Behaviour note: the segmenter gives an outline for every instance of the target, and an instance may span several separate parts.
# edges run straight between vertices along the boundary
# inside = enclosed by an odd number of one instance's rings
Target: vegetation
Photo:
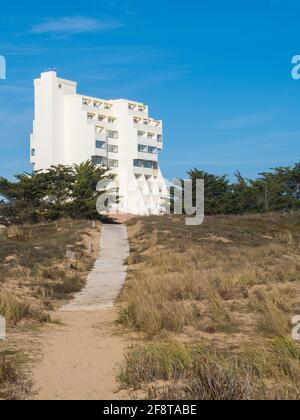
[[[87,275],[93,264],[98,251],[99,226],[94,227],[89,220],[60,219],[56,221],[32,225],[13,225],[7,228],[0,229],[0,314],[6,318],[7,328],[7,340],[0,342],[0,399],[22,399],[30,397],[32,383],[26,378],[28,356],[32,351],[32,332],[46,322],[51,322],[50,314],[52,309],[59,307],[84,286]],[[72,254],[72,260],[68,259],[67,254],[70,250]]]
[[[8,359],[3,356],[0,361],[0,400],[20,400],[25,399],[30,395],[32,387],[32,382],[26,378],[26,376],[20,372],[20,370],[13,359]]]
[[[0,176],[0,195],[7,199],[0,204],[0,222],[7,225],[14,224],[34,223],[44,221],[49,221],[56,220],[61,217],[69,217],[81,219],[100,219],[96,209],[96,201],[103,191],[96,188],[99,181],[105,179],[112,180],[113,176],[108,173],[106,168],[94,165],[90,160],[79,165],[69,166],[53,166],[46,171],[37,171],[31,174],[25,173],[16,176],[17,182],[11,182]]]
[[[130,245],[129,270],[127,283],[122,293],[119,321],[124,327],[135,332],[138,341],[127,353],[119,377],[121,385],[145,397],[161,399],[183,398],[199,399],[299,399],[300,373],[300,346],[291,337],[292,317],[300,313],[300,218],[298,212],[290,214],[271,213],[264,215],[207,216],[203,225],[190,227],[185,225],[183,216],[174,216],[139,218],[129,222]]]
[[[293,166],[287,167],[277,167],[269,171],[261,173],[257,179],[253,180],[246,179],[237,171],[235,175],[236,181],[232,183],[228,178],[227,175],[217,176],[195,168],[188,172],[190,180],[204,179],[205,191],[205,215],[228,214],[263,213],[275,211],[288,211],[300,209],[300,162]]]

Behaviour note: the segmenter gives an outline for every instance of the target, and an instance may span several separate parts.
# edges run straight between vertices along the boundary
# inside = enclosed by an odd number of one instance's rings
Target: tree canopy
[[[104,179],[111,180],[114,178],[108,171],[106,167],[97,166],[90,161],[86,161],[78,165],[68,166],[61,165],[53,166],[47,170],[30,173],[24,173],[16,175],[16,180],[12,182],[0,176],[0,196],[4,197],[5,201],[0,204],[0,211],[1,223],[5,221],[15,223],[35,222],[41,220],[54,220],[58,218],[67,216],[77,218],[83,218],[94,219],[100,217],[96,209],[96,202],[99,196],[104,191],[97,191],[96,187],[98,182]]]

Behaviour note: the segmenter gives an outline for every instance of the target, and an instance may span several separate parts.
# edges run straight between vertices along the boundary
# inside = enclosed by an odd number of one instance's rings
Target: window
[[[128,107],[130,110],[134,110],[136,106],[135,104],[130,104],[129,102]]]
[[[108,130],[107,133],[107,135],[109,138],[118,139],[118,132],[116,131]]]
[[[118,153],[118,146],[114,145],[108,145],[108,151],[112,153]]]
[[[157,148],[152,146],[148,146],[148,153],[155,154],[157,154]]]
[[[98,115],[98,120],[101,121],[105,120],[106,116],[100,115]]]
[[[62,84],[58,84],[58,88],[61,89],[62,89]]]
[[[146,145],[138,144],[138,151],[140,152],[147,153],[148,149],[148,146]]]
[[[148,138],[150,139],[154,138],[155,134],[156,133],[148,132],[147,135]]]
[[[118,160],[110,159],[108,161],[108,166],[111,167],[118,167]]]
[[[112,107],[112,105],[107,103],[105,103],[104,106],[105,109],[111,109]]]
[[[144,131],[138,131],[137,135],[138,133],[138,137],[143,137],[145,133]]]
[[[157,162],[150,161],[146,160],[139,159],[135,159],[133,162],[133,165],[136,167],[141,167],[149,169],[157,169],[158,167],[158,166]]]
[[[98,141],[97,139],[96,144],[96,148],[101,149],[106,149],[106,142],[102,141]]]
[[[83,99],[82,102],[83,105],[89,105],[89,102],[91,102],[87,99]]]
[[[95,114],[88,113],[88,117],[87,115],[88,119],[92,120],[94,118]]]
[[[111,124],[115,123],[116,118],[112,117],[108,117],[108,123],[113,123]]]
[[[157,148],[152,146],[142,145],[143,144],[138,144],[138,151],[141,152],[146,153],[157,154]]]
[[[31,149],[31,156],[34,157],[35,155],[35,149]]]
[[[97,156],[92,156],[92,162],[96,165],[102,165],[107,166],[107,159],[103,157]]]
[[[158,142],[162,142],[163,140],[162,135],[157,135],[157,140]]]

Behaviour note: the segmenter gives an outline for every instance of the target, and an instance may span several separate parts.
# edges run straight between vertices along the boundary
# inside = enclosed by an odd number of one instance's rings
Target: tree
[[[191,180],[202,179],[204,180],[205,210],[205,214],[209,215],[216,214],[227,213],[227,204],[228,196],[230,193],[230,184],[227,175],[217,176],[195,168],[189,171],[188,174]],[[193,196],[194,201],[196,196]]]
[[[57,166],[51,166],[51,168],[39,174],[39,182],[40,188],[43,192],[43,204],[49,219],[55,219],[59,217],[68,216],[69,214],[69,209],[71,205],[73,184],[75,180],[74,169],[70,166],[59,165]]]
[[[104,179],[113,180],[113,176],[109,174],[107,168],[95,166],[90,160],[79,165],[67,166],[60,165],[51,167],[48,170],[35,172],[31,174],[25,173],[17,175],[15,182],[11,182],[4,178],[0,178],[0,195],[4,197],[6,201],[0,208],[0,219],[6,222],[16,223],[35,222],[41,220],[54,220],[60,217],[66,216],[80,218],[96,218],[100,217],[96,210],[96,204],[97,198],[105,191],[96,191],[97,182]]]
[[[106,179],[109,180],[113,180],[113,175],[109,174],[107,168],[96,166],[91,161],[87,161],[78,165],[74,165],[74,182],[72,188],[72,195],[71,212],[73,217],[82,217],[92,219],[100,217],[96,210],[96,204],[98,197],[105,191],[97,191],[96,187],[99,181]]]

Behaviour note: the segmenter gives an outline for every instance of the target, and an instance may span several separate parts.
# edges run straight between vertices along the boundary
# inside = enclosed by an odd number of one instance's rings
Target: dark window
[[[148,146],[146,145],[138,144],[138,150],[139,152],[143,152],[147,153],[148,149]]]
[[[106,142],[102,141],[98,141],[97,139],[96,144],[96,148],[101,149],[106,149]]]
[[[92,158],[92,162],[97,165],[102,165],[107,166],[107,159],[103,157],[97,156],[93,156]]]

